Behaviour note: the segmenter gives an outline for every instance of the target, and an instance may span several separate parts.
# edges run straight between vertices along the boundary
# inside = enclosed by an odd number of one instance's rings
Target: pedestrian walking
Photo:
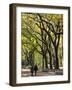
[[[34,66],[35,76],[37,75],[38,66],[36,65]]]
[[[33,66],[31,66],[31,76],[33,76],[33,70],[34,72]]]

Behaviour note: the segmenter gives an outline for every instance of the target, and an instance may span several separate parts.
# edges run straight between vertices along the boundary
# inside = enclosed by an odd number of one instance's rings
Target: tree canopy
[[[39,13],[21,13],[21,43],[22,41],[21,46],[22,63],[23,63],[22,65],[26,67],[34,65],[35,63],[38,64],[39,68],[44,69],[44,68],[48,68],[52,69],[54,67],[55,69],[59,69],[60,66],[64,67],[63,66],[63,15],[61,14],[55,14]]]

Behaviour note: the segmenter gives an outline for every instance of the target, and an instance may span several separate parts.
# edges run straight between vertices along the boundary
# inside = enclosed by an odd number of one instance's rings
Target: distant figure
[[[31,68],[31,76],[33,76],[33,70],[34,70],[32,65]]]
[[[37,75],[37,71],[38,69],[37,65],[34,66],[35,76]]]

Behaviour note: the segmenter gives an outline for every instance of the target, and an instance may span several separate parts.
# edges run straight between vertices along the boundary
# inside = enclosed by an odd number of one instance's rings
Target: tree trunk
[[[49,56],[50,56],[50,69],[52,69],[52,61],[51,52]]]
[[[55,48],[55,56],[56,60],[55,65],[55,69],[59,69],[59,65],[58,56],[58,51],[56,47]]]
[[[44,55],[42,58],[42,69],[44,69]]]
[[[46,53],[45,56],[45,68],[48,69],[48,63]]]

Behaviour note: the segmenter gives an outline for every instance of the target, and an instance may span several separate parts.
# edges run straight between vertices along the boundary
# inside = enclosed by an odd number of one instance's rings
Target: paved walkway
[[[36,76],[48,76],[59,75],[63,75],[63,70],[62,69],[60,70],[49,70],[45,72],[46,71],[37,71],[37,75]],[[31,76],[31,74],[30,69],[22,69],[21,75],[22,77],[26,77]],[[34,74],[33,72],[33,76],[35,76],[35,72]]]

